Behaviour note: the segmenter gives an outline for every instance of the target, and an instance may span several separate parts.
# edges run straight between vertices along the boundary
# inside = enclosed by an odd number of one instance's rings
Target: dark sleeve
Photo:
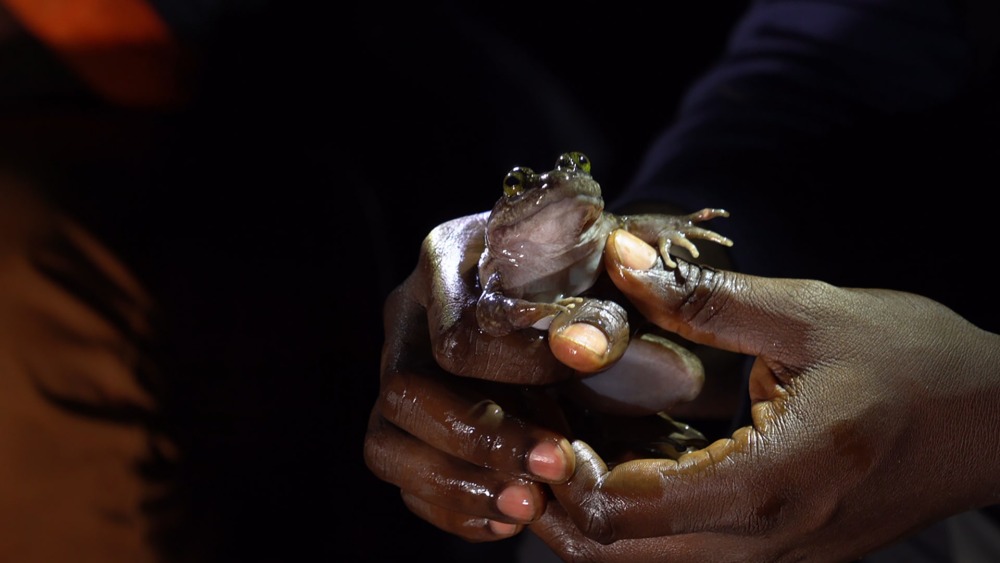
[[[972,40],[968,20],[974,10],[941,0],[763,0],[752,3],[733,31],[721,59],[691,87],[680,106],[675,122],[652,146],[629,189],[614,203],[622,207],[641,201],[667,200],[684,208],[726,207],[734,216],[715,226],[736,240],[735,257],[751,264],[762,257],[753,253],[774,242],[765,238],[768,227],[794,227],[788,215],[818,213],[810,207],[826,196],[810,186],[810,175],[822,175],[831,168],[843,171],[846,157],[852,165],[859,161],[843,150],[848,145],[861,146],[863,131],[873,123],[883,123],[888,130],[905,117],[935,112],[965,96],[982,74],[986,54]]]

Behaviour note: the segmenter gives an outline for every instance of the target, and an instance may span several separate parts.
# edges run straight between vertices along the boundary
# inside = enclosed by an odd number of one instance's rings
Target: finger
[[[557,359],[550,350],[544,333],[532,330],[517,330],[500,337],[491,336],[481,331],[475,318],[474,310],[470,308],[459,312],[459,321],[447,328],[434,332],[431,336],[434,355],[438,364],[450,373],[486,380],[519,385],[543,385],[568,380],[574,376],[574,370]],[[431,326],[440,326],[432,316],[422,321]]]
[[[545,507],[545,494],[538,483],[480,467],[446,454],[407,434],[386,421],[374,410],[370,418],[364,453],[367,466],[380,479],[398,486],[404,493],[417,497],[426,503],[443,508],[442,518],[450,520],[450,512],[516,524],[526,523],[538,519]],[[437,526],[451,526],[448,522],[431,521]],[[437,512],[427,511],[425,516],[433,517]]]
[[[400,289],[404,296],[387,302],[385,312],[387,339],[406,336],[422,324],[430,327],[430,341],[437,363],[450,373],[489,380],[528,385],[551,383],[572,378],[573,370],[558,361],[549,350],[543,333],[528,330],[516,331],[502,337],[492,337],[480,330],[475,314],[479,290],[476,282],[478,262],[483,250],[486,213],[447,222],[434,229],[425,239],[417,267]],[[409,315],[405,321],[399,307],[415,304],[426,314],[419,316]]]
[[[608,364],[609,339],[605,332],[593,324],[582,322],[565,323],[553,321],[549,331],[549,345],[554,356],[562,363],[571,367],[581,373],[594,373],[606,368]]]
[[[414,495],[403,493],[402,498],[406,506],[416,515],[442,530],[448,532],[471,542],[477,543],[505,539],[515,535],[524,529],[523,525],[503,522],[483,517],[478,517],[454,511],[429,503]]]
[[[758,468],[765,464],[751,458],[763,438],[755,430],[745,428],[737,431],[731,439],[718,440],[704,449],[682,455],[678,460],[662,459],[640,459],[619,464],[610,470],[593,450],[581,440],[573,443],[577,458],[577,471],[568,483],[550,486],[556,499],[587,538],[606,544],[623,539],[648,538],[699,532],[750,534],[770,529],[779,514],[783,500],[774,495],[775,488],[765,483]]]
[[[643,561],[652,560],[649,554],[636,553],[629,549],[622,549],[622,542],[609,546],[601,544],[585,536],[566,512],[558,503],[552,502],[548,506],[542,518],[530,525],[530,530],[558,555],[565,560],[586,561],[600,561],[608,563]]]
[[[505,393],[516,392],[518,388],[510,386],[492,388],[493,396],[481,392],[476,380],[457,378],[439,371],[429,353],[429,335],[422,309],[401,290],[388,299],[393,314],[387,316],[386,341],[382,358],[382,379],[378,407],[382,416],[405,431],[437,449],[483,467],[552,482],[562,482],[571,475],[574,465],[572,448],[562,434],[507,414],[502,406]]]
[[[624,353],[629,343],[629,329],[627,313],[621,305],[613,301],[588,298],[569,312],[559,314],[552,321],[548,330],[550,348],[555,357],[565,364],[583,373],[597,372],[618,361]]]
[[[750,537],[711,533],[684,534],[664,537],[622,539],[609,544],[603,544],[585,536],[558,502],[550,502],[543,516],[529,526],[530,531],[558,555],[566,560],[583,561],[600,561],[608,563],[644,561],[668,561],[672,563],[702,563],[706,561],[721,563],[776,560],[773,549],[768,549],[770,543],[767,537]]]
[[[632,339],[621,359],[613,365],[600,373],[571,382],[570,387],[576,397],[589,406],[605,413],[629,416],[641,416],[669,410],[679,403],[691,401],[699,394],[704,383],[704,370],[699,358],[685,348],[674,342],[655,334],[643,334]]]
[[[563,482],[573,473],[574,461],[571,447],[562,434],[535,424],[529,419],[507,413],[501,405],[505,400],[499,393],[496,401],[461,385],[456,380],[442,381],[440,377],[407,373],[386,379],[378,404],[382,413],[386,418],[433,447],[479,466],[549,482]]]
[[[815,323],[809,316],[807,304],[821,294],[821,283],[806,280],[768,279],[696,265],[680,259],[676,269],[664,269],[657,262],[655,249],[626,231],[615,231],[609,238],[606,249],[606,257],[609,274],[615,284],[651,322],[695,342],[754,356],[784,354],[787,360],[792,360],[798,345]],[[778,342],[783,343],[780,351],[775,348]]]

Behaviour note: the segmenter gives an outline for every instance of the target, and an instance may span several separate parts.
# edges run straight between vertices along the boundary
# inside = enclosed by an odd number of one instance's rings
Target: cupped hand
[[[568,439],[573,433],[565,403],[553,393],[561,382],[575,382],[580,374],[557,358],[570,358],[580,372],[605,370],[614,359],[594,352],[608,346],[604,334],[590,325],[561,326],[549,339],[544,332],[523,329],[498,338],[483,333],[476,322],[475,306],[480,293],[476,278],[476,267],[483,248],[486,213],[454,219],[435,228],[424,241],[416,269],[386,300],[384,311],[385,340],[382,357],[380,394],[371,413],[364,451],[366,462],[376,476],[399,487],[405,502],[414,513],[438,527],[472,541],[486,541],[511,536],[542,515],[546,504],[545,483],[564,483],[575,469],[575,455]],[[653,341],[638,338],[616,365],[628,366],[633,383],[620,388],[620,396],[611,385],[597,385],[589,390],[621,409],[648,413],[693,397],[701,387],[700,374],[687,368],[674,370],[668,364],[679,356]],[[591,378],[616,377],[614,368]]]
[[[762,278],[683,263],[675,270],[664,270],[651,247],[624,232],[610,236],[605,258],[613,281],[650,320],[691,340],[755,357],[750,377],[752,425],[678,460],[637,460],[615,465],[606,463],[583,441],[575,441],[576,472],[568,483],[552,486],[556,499],[532,529],[562,557],[573,560],[766,561],[801,560],[846,561],[880,547],[950,514],[1000,502],[1000,437],[1000,336],[980,330],[937,302],[911,294],[886,290],[838,288],[818,281]],[[929,266],[927,274],[941,276],[942,283],[969,284],[970,271]]]

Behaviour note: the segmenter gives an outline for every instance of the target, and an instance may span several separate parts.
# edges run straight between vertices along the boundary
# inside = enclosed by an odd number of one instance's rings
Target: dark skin
[[[996,477],[1000,394],[1000,337],[976,328],[940,304],[913,294],[885,290],[845,289],[810,280],[769,279],[684,264],[676,271],[667,271],[635,253],[624,259],[619,247],[643,244],[619,233],[608,242],[608,267],[615,284],[654,322],[696,341],[757,357],[750,376],[753,425],[679,462],[641,460],[607,470],[584,443],[575,443],[577,472],[568,485],[553,487],[558,500],[533,529],[561,554],[614,561],[670,556],[671,561],[701,560],[708,553],[713,560],[849,560],[948,515],[997,502],[1000,484]],[[930,444],[944,444],[950,435],[963,437],[944,451]]]
[[[554,358],[572,353],[577,342],[553,337],[550,350],[535,335],[516,333],[499,340],[483,339],[469,314],[442,317],[442,311],[474,310],[473,286],[463,283],[457,248],[470,249],[480,229],[471,217],[449,223],[446,238],[429,238],[418,268],[387,301],[381,394],[372,413],[365,451],[368,465],[377,476],[399,487],[410,510],[430,523],[471,541],[487,541],[512,536],[528,526],[561,557],[568,560],[773,561],[802,559],[840,561],[857,557],[952,514],[999,502],[1000,483],[994,475],[1000,460],[1000,337],[977,328],[938,303],[912,294],[886,290],[838,288],[818,281],[762,278],[680,261],[677,269],[665,270],[652,247],[620,231],[609,237],[604,259],[613,284],[652,322],[695,343],[756,357],[750,377],[753,425],[678,460],[638,459],[624,463],[602,458],[585,440],[571,440],[558,424],[561,402],[523,404],[523,400],[501,391],[574,379]],[[484,380],[519,384],[506,388]]]
[[[523,524],[538,519],[545,507],[547,493],[543,483],[564,483],[573,472],[574,457],[564,405],[535,389],[556,387],[573,396],[586,395],[588,404],[600,404],[599,399],[578,390],[579,373],[559,361],[559,357],[589,373],[608,367],[609,358],[591,350],[607,350],[606,337],[591,325],[574,324],[546,338],[545,333],[528,329],[493,338],[480,330],[476,320],[476,266],[482,249],[486,214],[478,214],[443,223],[426,238],[416,270],[387,299],[384,312],[385,344],[383,349],[381,393],[372,414],[365,446],[366,461],[377,476],[400,487],[409,508],[432,523],[472,541],[494,540],[517,532]],[[646,414],[651,408],[642,401],[653,384],[659,388],[659,407],[696,407],[701,375],[686,368],[651,374],[639,374],[634,386],[602,407],[619,414]],[[637,338],[630,344],[621,364],[636,358],[658,366],[671,366],[678,356]],[[499,511],[498,502],[509,508],[516,517]],[[610,369],[595,377],[616,377]],[[474,429],[473,435],[455,431],[460,428]],[[509,486],[509,496],[500,495]]]

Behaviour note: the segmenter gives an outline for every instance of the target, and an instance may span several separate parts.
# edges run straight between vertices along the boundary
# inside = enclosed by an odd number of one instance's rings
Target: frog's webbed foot
[[[585,298],[576,296],[572,297],[565,297],[556,301],[554,305],[560,306],[564,308],[563,312],[569,312],[575,308],[579,305],[585,302]]]
[[[680,222],[676,227],[660,232],[657,242],[659,251],[665,265],[669,268],[674,268],[678,265],[672,258],[670,250],[673,245],[679,246],[688,251],[693,258],[698,258],[700,254],[698,248],[691,240],[692,238],[706,240],[725,246],[732,246],[733,242],[728,238],[713,231],[696,226],[695,223],[719,217],[728,217],[729,213],[723,209],[706,208],[682,217]]]

